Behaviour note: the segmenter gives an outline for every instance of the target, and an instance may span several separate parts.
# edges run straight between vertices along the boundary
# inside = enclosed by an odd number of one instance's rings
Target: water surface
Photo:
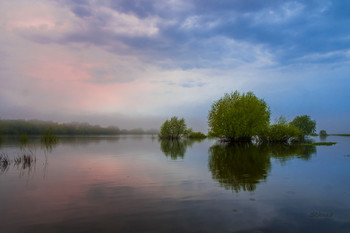
[[[0,153],[6,154],[11,164],[7,166],[0,166],[0,232],[341,232],[350,232],[350,137],[329,137],[324,140],[338,142],[333,146],[292,146],[280,145],[258,146],[244,144],[227,146],[218,143],[214,140],[192,141],[159,141],[149,136],[122,136],[110,137],[60,138],[58,144],[47,147],[40,144],[39,140],[32,137],[27,145],[20,145],[16,139],[1,140]],[[19,163],[15,164],[14,160],[24,154],[31,155],[36,159],[30,164]]]

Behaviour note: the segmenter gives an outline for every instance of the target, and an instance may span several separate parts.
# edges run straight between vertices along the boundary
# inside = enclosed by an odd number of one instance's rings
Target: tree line
[[[0,134],[5,135],[20,135],[24,134],[31,135],[42,135],[51,132],[58,135],[107,135],[130,134],[157,134],[158,130],[154,129],[148,130],[144,130],[140,128],[129,130],[119,128],[115,126],[103,127],[96,125],[91,125],[87,123],[71,122],[73,123],[58,123],[49,121],[31,120],[14,120],[0,119]]]
[[[315,133],[316,125],[316,121],[312,120],[309,115],[302,115],[295,117],[291,122],[287,121],[285,117],[281,116],[274,124],[270,124],[270,117],[271,113],[269,107],[265,101],[255,96],[253,92],[249,92],[241,94],[237,91],[228,94],[213,103],[208,115],[208,123],[209,129],[208,136],[215,137],[223,141],[244,141],[249,142],[254,138],[261,142],[288,142],[291,140],[303,140],[305,136]],[[193,131],[187,127],[183,118],[172,117],[170,120],[166,120],[161,127],[159,137],[161,138],[176,139],[182,137],[188,137]],[[324,129],[320,133],[325,134]]]

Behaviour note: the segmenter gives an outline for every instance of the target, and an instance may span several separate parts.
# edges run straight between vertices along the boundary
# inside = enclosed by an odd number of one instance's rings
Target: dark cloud
[[[76,6],[72,8],[72,11],[75,12],[73,13],[79,17],[83,18],[86,17],[93,15],[92,14],[89,8],[87,7],[80,6]]]
[[[116,1],[111,1],[110,4],[111,8],[121,12],[134,14],[141,18],[144,18],[156,14],[154,4],[156,4],[156,1],[152,0],[118,0]]]
[[[224,0],[220,1],[206,0],[198,0],[186,1],[183,8],[174,10],[168,2],[162,2],[147,0],[120,0],[116,1],[105,1],[101,3],[89,3],[89,1],[63,1],[77,17],[86,18],[87,29],[83,31],[70,32],[58,40],[59,43],[81,42],[103,47],[112,52],[135,54],[150,62],[156,62],[166,59],[176,66],[180,66],[184,69],[218,65],[222,60],[235,55],[236,47],[220,44],[223,38],[234,41],[243,42],[255,46],[261,46],[273,56],[276,64],[289,65],[303,58],[304,63],[308,62],[305,58],[315,54],[325,54],[338,52],[333,61],[331,56],[327,58],[327,62],[337,62],[346,61],[348,58],[344,52],[350,48],[350,29],[349,25],[350,17],[349,10],[350,4],[343,1],[313,1],[309,0],[289,1],[269,0],[265,1],[255,0]],[[156,25],[158,33],[151,37],[145,33],[136,36],[131,33],[116,33],[104,27],[115,19],[108,13],[99,11],[97,6],[103,5],[112,11],[137,16],[141,21],[152,17],[158,19]],[[255,62],[257,56],[249,47],[246,53],[251,52],[249,60]],[[46,42],[42,37],[33,37],[40,42]],[[315,63],[317,56],[313,56],[310,62]],[[247,54],[241,62],[247,62]],[[163,3],[164,10],[158,6]],[[324,62],[324,56],[319,62]],[[123,44],[124,51],[120,50]]]

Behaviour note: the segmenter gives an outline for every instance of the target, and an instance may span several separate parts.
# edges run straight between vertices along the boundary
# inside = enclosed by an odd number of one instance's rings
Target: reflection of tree
[[[270,157],[276,158],[282,163],[290,159],[299,158],[306,160],[310,159],[312,154],[316,153],[316,147],[314,146],[297,145],[275,144],[265,144],[261,145],[245,144],[219,144],[212,146],[209,150],[209,168],[212,173],[212,177],[220,183],[226,189],[235,190],[236,192],[243,191],[253,191],[256,189],[256,185],[267,178],[267,174],[271,167]]]
[[[295,158],[299,158],[304,160],[308,160],[311,158],[312,154],[316,153],[316,147],[314,146],[306,145],[294,144],[296,145],[280,144],[269,144],[268,146],[270,153],[272,157],[277,159],[282,163],[288,160]]]
[[[185,155],[187,148],[187,147],[192,146],[195,142],[199,142],[203,140],[201,139],[191,139],[177,140],[165,139],[161,139],[160,141],[160,145],[161,149],[165,156],[169,157],[173,160],[179,159],[179,158],[183,159]]]
[[[41,144],[41,148],[44,149],[45,153],[46,151],[48,152],[52,152],[53,148],[57,145],[57,141],[42,141]]]
[[[10,164],[10,161],[7,155],[3,153],[1,153],[0,156],[0,174],[5,173],[7,171]]]
[[[226,189],[234,190],[238,192],[242,190],[254,191],[256,188],[256,184],[265,179],[270,168],[270,160],[268,154],[268,148],[265,146],[256,146],[252,144],[240,144],[228,145],[220,144],[212,146],[209,150],[209,168],[212,173],[212,177],[217,180]]]

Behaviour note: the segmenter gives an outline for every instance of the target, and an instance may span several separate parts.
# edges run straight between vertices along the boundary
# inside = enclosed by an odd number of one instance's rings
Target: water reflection
[[[48,152],[50,152],[51,153],[53,149],[57,146],[58,142],[56,141],[41,141],[41,148],[44,149],[45,153]]]
[[[289,159],[297,157],[305,160],[309,160],[312,154],[316,152],[316,147],[311,146],[276,144],[265,145],[243,144],[217,144],[209,148],[209,158],[208,165],[212,174],[212,178],[216,180],[227,190],[233,190],[237,192],[242,191],[253,191],[256,189],[256,185],[266,179],[271,168],[271,157],[279,160],[283,164]]]
[[[160,142],[160,146],[161,150],[164,154],[166,157],[170,157],[172,160],[183,159],[186,153],[187,148],[192,146],[194,143],[203,141],[203,139],[189,139],[177,140],[165,139],[161,139]]]
[[[228,145],[224,144],[217,144],[209,148],[209,168],[212,174],[213,179],[217,180],[225,189],[237,191],[254,191],[257,184],[266,179],[268,172],[271,167],[269,155],[269,151],[267,146],[258,146],[246,143],[247,144],[232,144]]]
[[[10,164],[11,163],[9,158],[8,157],[5,153],[1,153],[0,156],[0,174],[5,173],[7,171]]]
[[[35,167],[36,162],[36,158],[35,155],[31,154],[27,154],[25,153],[19,156],[14,157],[13,159],[8,156],[7,154],[1,152],[0,157],[0,174],[3,174],[7,172],[12,164],[13,164],[13,168],[14,168],[19,171],[21,176],[25,174],[27,172],[29,175],[31,172]]]
[[[310,160],[313,154],[316,154],[316,146],[308,145],[302,145],[298,144],[294,145],[280,144],[270,144],[272,145],[268,145],[269,150],[272,157],[278,159],[282,164],[289,160],[294,159],[292,158],[297,158],[305,160]]]

